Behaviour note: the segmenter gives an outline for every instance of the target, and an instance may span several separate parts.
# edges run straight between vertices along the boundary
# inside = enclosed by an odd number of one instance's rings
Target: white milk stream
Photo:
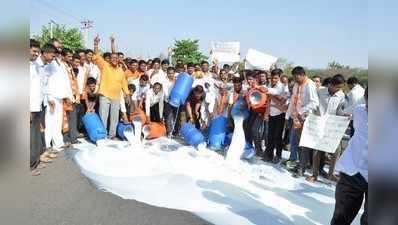
[[[226,161],[232,164],[236,164],[240,162],[240,159],[243,153],[245,145],[245,137],[243,129],[243,118],[241,117],[235,117],[234,120],[235,126],[240,128],[242,129],[235,129],[233,134],[231,143],[226,156]]]

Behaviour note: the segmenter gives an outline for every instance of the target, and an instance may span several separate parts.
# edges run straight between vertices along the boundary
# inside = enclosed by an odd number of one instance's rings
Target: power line
[[[39,13],[41,13],[45,14],[51,18],[53,18],[57,21],[62,23],[60,24],[66,24],[71,22],[72,21],[75,23],[74,20],[71,20],[71,18],[65,16],[61,17],[62,15],[55,12],[45,7],[43,7],[40,5],[32,4],[33,8],[35,8],[41,12]],[[65,18],[67,19],[64,19]]]
[[[64,15],[71,19],[72,19],[80,23],[81,19],[75,16],[67,11],[63,9],[59,6],[57,6],[49,2],[42,0],[36,0],[36,3],[40,3],[41,5],[45,6],[50,9],[53,10],[58,11],[59,13]]]
[[[76,24],[76,21],[72,18],[56,11],[44,5],[36,4],[31,5],[38,10],[39,10],[39,13],[43,13],[50,17],[51,18],[53,18],[60,22],[61,22],[62,25],[67,24]]]

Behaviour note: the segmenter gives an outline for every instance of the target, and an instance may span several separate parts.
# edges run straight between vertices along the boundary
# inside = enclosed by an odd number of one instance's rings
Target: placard
[[[278,58],[274,56],[264,53],[261,52],[254,49],[249,49],[246,55],[245,60],[245,69],[251,69],[270,70],[271,66],[275,64],[276,63]]]
[[[215,57],[219,62],[226,63],[230,63],[239,62],[240,60],[240,42],[217,42],[213,41],[215,42],[211,42],[211,50],[210,54],[211,56],[211,60],[214,61]]]
[[[336,150],[347,128],[350,121],[349,117],[331,115],[327,114],[323,116],[318,116],[311,113],[305,120],[299,146],[311,148],[313,149],[330,153],[334,153]]]

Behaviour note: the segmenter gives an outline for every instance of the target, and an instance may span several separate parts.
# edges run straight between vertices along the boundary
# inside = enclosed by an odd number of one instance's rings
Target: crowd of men
[[[94,48],[74,51],[63,47],[61,40],[53,38],[47,43],[40,43],[35,40],[30,39],[30,73],[31,155],[30,165],[32,175],[40,175],[40,169],[57,157],[57,153],[78,143],[86,134],[80,118],[86,113],[97,112],[107,130],[110,139],[116,139],[116,127],[119,122],[131,123],[131,115],[143,111],[151,122],[164,122],[169,137],[178,136],[180,125],[185,122],[193,123],[201,131],[206,132],[212,119],[221,115],[231,118],[230,112],[233,105],[239,98],[244,98],[251,89],[256,88],[267,93],[268,99],[267,109],[263,114],[250,109],[250,116],[244,122],[245,139],[254,145],[256,154],[266,162],[285,165],[294,177],[303,177],[306,171],[313,173],[305,179],[310,182],[316,182],[319,176],[338,182],[335,196],[342,199],[352,197],[356,203],[340,201],[336,207],[332,224],[342,224],[354,218],[362,202],[361,196],[367,192],[367,160],[361,152],[367,152],[367,91],[359,83],[357,77],[350,77],[347,81],[341,73],[323,79],[319,76],[308,77],[303,67],[296,66],[290,74],[284,74],[283,69],[273,68],[269,71],[257,70],[246,70],[238,73],[235,66],[225,64],[220,69],[218,60],[212,61],[212,68],[206,60],[199,64],[187,63],[177,59],[175,65],[170,65],[170,61],[157,58],[146,60],[138,60],[126,56],[115,49],[115,38],[111,36],[111,52],[100,53],[100,37],[94,38]],[[334,154],[329,154],[309,148],[299,147],[299,143],[304,121],[310,113],[321,115],[329,114],[352,117],[353,121],[350,126],[351,143],[344,151],[341,164],[337,164],[337,170],[344,173],[337,175],[335,171],[336,163],[343,151],[340,145]],[[186,73],[194,78],[191,92],[185,104],[177,109],[168,102],[170,93],[176,79],[180,73]],[[283,148],[291,153],[288,160],[282,160]],[[348,86],[348,92],[344,93],[344,86]],[[325,170],[325,164],[329,165],[328,173]],[[353,198],[353,189],[358,190]],[[233,119],[229,125],[233,130]],[[355,188],[357,184],[361,184],[361,188]],[[344,153],[352,155],[344,157]]]

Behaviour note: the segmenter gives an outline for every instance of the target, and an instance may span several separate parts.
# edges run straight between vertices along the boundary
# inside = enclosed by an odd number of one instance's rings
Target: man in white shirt
[[[270,99],[271,99],[270,103],[268,127],[267,137],[267,144],[266,149],[263,156],[263,159],[268,162],[278,163],[281,159],[282,155],[282,137],[285,120],[285,115],[284,111],[286,110],[285,101],[286,103],[286,92],[285,87],[280,81],[280,77],[283,72],[281,69],[275,69],[271,71],[271,80],[270,84],[267,88],[272,88],[276,90],[276,93],[273,95],[269,95]],[[276,149],[276,155],[274,155],[274,149]]]
[[[30,39],[30,119],[30,161],[31,175],[40,175],[40,171],[37,170],[37,166],[39,165],[40,161],[40,155],[42,154],[44,147],[44,143],[42,143],[42,134],[40,130],[40,124],[45,125],[42,122],[43,107],[43,103],[45,96],[43,91],[46,87],[47,74],[45,74],[45,65],[51,62],[55,56],[57,50],[54,46],[50,45],[44,45],[41,52],[41,55],[39,56],[40,47],[40,43],[36,40]]]
[[[282,84],[283,84],[285,90],[285,94],[284,95],[286,98],[286,104],[288,107],[290,103],[291,93],[294,83],[293,79],[288,77],[287,75],[283,74],[280,79]],[[291,125],[292,125],[292,121],[291,119],[287,120],[285,118],[285,126],[283,134],[283,149],[284,149],[288,150],[287,145],[289,144]]]
[[[163,85],[163,83],[165,80],[167,75],[166,74],[161,68],[160,65],[160,59],[158,58],[156,58],[153,60],[152,69],[148,70],[146,73],[148,76],[150,80],[150,84],[153,85],[158,82],[159,83]]]
[[[332,77],[330,85],[328,87],[318,89],[318,93],[319,99],[320,104],[316,113],[321,116],[330,115],[335,115],[344,116],[343,108],[345,103],[345,96],[342,90],[345,84],[345,79],[340,73]],[[321,151],[314,149],[313,156],[313,175],[306,178],[307,181],[313,182],[317,181],[318,176],[320,172],[321,166],[321,160],[325,153]],[[330,161],[329,173],[328,174],[330,180],[336,180],[334,174],[335,164],[337,159],[340,155],[341,151],[341,144],[337,148]]]
[[[78,76],[78,82],[79,92],[81,96],[82,104],[81,103],[78,113],[79,111],[79,118],[80,118],[85,114],[84,109],[83,104],[84,106],[85,100],[86,88],[87,80],[90,76],[90,67],[88,59],[86,52],[90,52],[90,48],[86,50],[80,50],[78,53],[80,57],[80,64],[78,68],[79,71]],[[78,125],[83,129],[82,124]],[[95,65],[98,69],[98,73],[100,72],[98,67]],[[92,56],[91,59],[92,61]]]
[[[319,89],[320,89],[322,85],[321,84],[321,77],[318,75],[314,75],[312,78],[312,79],[314,82],[318,90]]]
[[[164,82],[163,84],[164,102],[164,115],[166,127],[166,131],[167,135],[168,136],[172,135],[173,130],[175,126],[175,120],[177,112],[177,108],[172,106],[169,102],[169,98],[171,91],[174,86],[175,80],[175,74],[176,72],[174,67],[168,67],[167,70],[167,78]]]
[[[83,117],[85,113],[84,104],[85,106],[85,99],[83,99],[84,94],[86,89],[86,84],[88,77],[89,68],[87,63],[86,62],[86,58],[85,53],[84,51],[80,51],[78,55],[74,53],[72,66],[73,68],[74,74],[76,77],[78,89],[78,94],[77,98],[80,98],[80,101],[75,103],[76,113],[77,127],[80,132],[84,131],[83,130],[83,125],[81,121],[81,117]]]
[[[291,153],[289,161],[287,165],[289,168],[294,169],[293,177],[299,177],[304,176],[305,169],[309,161],[310,153],[310,149],[303,147],[298,147],[302,131],[302,127],[307,116],[315,110],[319,105],[319,101],[316,86],[312,80],[308,78],[303,67],[299,66],[293,68],[292,73],[296,82],[293,88],[291,102],[286,113],[286,119],[292,118],[293,122],[293,127],[291,131],[291,136],[294,136],[293,140],[290,144],[290,151]],[[297,151],[300,155],[300,163],[296,169]]]
[[[92,77],[96,79],[99,85],[100,77],[101,73],[99,67],[95,64],[93,60],[94,52],[93,50],[89,49],[88,48],[85,52],[87,61],[88,69],[88,77]]]
[[[124,123],[128,123],[129,121],[129,115],[134,112],[135,112],[136,109],[132,97],[134,94],[136,90],[136,88],[134,80],[130,80],[129,82],[128,80],[128,88],[130,92],[133,95],[129,96],[131,95],[125,97],[123,92],[121,92],[120,105],[120,110],[122,114],[122,119]],[[124,98],[131,98],[131,101],[127,101],[128,103],[127,105],[126,103],[126,99]]]
[[[353,111],[357,105],[364,104],[364,89],[359,83],[357,78],[355,77],[351,77],[347,79],[347,84],[350,90],[348,94],[347,95],[347,99],[345,107],[345,112],[352,115]]]
[[[161,122],[163,121],[164,95],[163,91],[162,90],[162,85],[158,82],[156,82],[152,87],[152,88],[147,91],[145,97],[145,110],[147,117],[149,117],[151,122]]]
[[[364,90],[360,84],[357,78],[353,76],[353,77],[348,78],[347,83],[348,86],[350,90],[347,96],[345,108],[345,113],[348,114],[352,114],[356,106],[360,104],[364,104]],[[350,131],[350,136],[352,137],[355,131],[353,126],[353,122],[351,120],[349,125]]]
[[[63,111],[63,102],[64,98],[70,105],[75,100],[73,96],[71,85],[68,72],[61,57],[59,52],[56,57],[46,68],[47,71],[50,75],[48,81],[48,87],[46,92],[47,96],[45,122],[46,123],[45,134],[46,147],[49,148],[53,147],[54,151],[61,151],[64,144],[62,133]]]
[[[132,98],[134,106],[135,109],[140,108],[142,108],[146,94],[150,87],[148,83],[149,82],[149,78],[148,76],[144,74],[139,79],[137,83],[137,80],[135,80],[133,82],[136,88],[136,90],[132,96]]]
[[[368,224],[367,211],[368,213],[368,88],[366,88],[364,95],[365,104],[360,105],[355,108],[353,113],[353,117],[355,132],[348,145],[337,164],[336,170],[340,172],[340,179],[337,184],[335,194],[336,201],[333,217],[331,221],[331,225],[351,224],[358,213],[362,205],[365,196],[364,212],[361,218],[361,225]]]
[[[167,69],[168,69],[170,62],[169,64],[169,60],[165,59],[161,61],[161,68],[164,73],[167,73]]]

